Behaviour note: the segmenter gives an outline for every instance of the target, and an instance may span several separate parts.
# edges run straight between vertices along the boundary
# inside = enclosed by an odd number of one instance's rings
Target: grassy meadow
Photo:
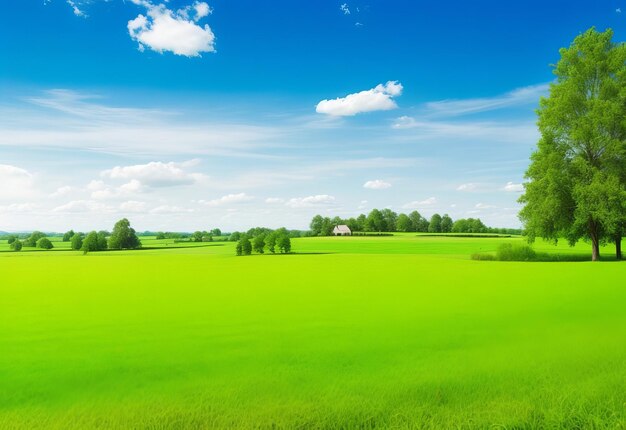
[[[473,252],[494,252],[500,243],[522,241],[518,238],[452,238],[397,234],[391,237],[300,238],[292,241],[295,254],[234,257],[234,242],[181,244],[142,238],[146,250],[101,252],[82,255],[57,240],[53,251],[8,252],[6,242],[0,245],[0,313],[0,429],[179,428],[462,428],[611,428],[626,428],[626,263],[472,261]],[[538,242],[534,248],[576,260],[591,253],[587,243],[571,248]],[[609,246],[602,250],[607,257],[614,251]]]

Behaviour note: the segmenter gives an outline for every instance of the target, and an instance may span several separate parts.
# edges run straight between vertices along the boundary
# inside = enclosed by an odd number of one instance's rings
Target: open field
[[[509,263],[469,260],[470,253],[495,251],[498,244],[522,239],[421,237],[408,233],[391,237],[305,238],[292,240],[296,255],[234,257],[234,243],[218,242],[189,246],[142,238],[143,243],[156,249],[86,254],[62,249],[66,244],[55,242],[55,251],[0,252],[0,425],[1,429],[26,428],[489,428],[626,428],[626,262]],[[555,247],[538,242],[536,250],[577,256],[590,254],[589,245]],[[611,246],[602,250],[609,257]]]

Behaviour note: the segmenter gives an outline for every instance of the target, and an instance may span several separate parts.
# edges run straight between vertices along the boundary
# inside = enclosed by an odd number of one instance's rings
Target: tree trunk
[[[621,242],[622,238],[621,235],[617,235],[615,238],[616,260],[620,260],[622,259]]]
[[[589,232],[592,243],[592,261],[599,261],[600,259],[599,241],[600,239],[598,230],[597,225],[593,220],[589,220]]]

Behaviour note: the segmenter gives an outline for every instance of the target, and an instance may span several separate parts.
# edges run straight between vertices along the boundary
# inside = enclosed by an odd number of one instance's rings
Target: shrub
[[[492,261],[496,259],[496,258],[497,257],[492,254],[479,253],[475,253],[471,255],[471,259],[473,260],[488,261]]]
[[[22,242],[19,240],[17,239],[12,242],[11,241],[10,248],[14,251],[20,251],[22,248]]]
[[[531,261],[535,260],[537,256],[535,251],[528,245],[520,244],[504,243],[499,246],[496,252],[496,259],[500,261]]]
[[[49,250],[53,248],[53,243],[52,245],[51,241],[47,238],[44,237],[37,240],[36,245],[39,248]]]

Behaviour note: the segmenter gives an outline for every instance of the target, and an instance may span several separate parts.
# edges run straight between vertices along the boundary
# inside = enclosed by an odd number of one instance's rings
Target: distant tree
[[[250,241],[247,236],[243,235],[240,239],[238,243],[236,248],[237,252],[237,255],[250,255],[252,252],[252,245]]]
[[[62,240],[64,242],[69,242],[74,235],[76,233],[72,230],[70,230],[64,234]]]
[[[366,221],[366,230],[373,232],[380,232],[384,231],[385,227],[385,222],[382,215],[381,211],[377,209],[372,209],[368,215]]]
[[[106,250],[108,249],[107,232],[105,231],[99,231],[97,234],[97,247],[99,251]]]
[[[70,241],[71,249],[75,250],[79,250],[82,248],[83,240],[83,236],[79,233],[75,233],[72,237]]]
[[[108,242],[108,247],[111,249],[135,249],[140,247],[141,243],[136,234],[134,229],[130,227],[130,222],[125,218],[116,223],[110,236]]]
[[[166,239],[166,236],[164,232],[158,232],[156,236],[156,240],[161,240]]]
[[[52,243],[48,238],[44,237],[38,240],[36,244],[38,248],[48,250],[52,249],[54,247]]]
[[[397,226],[396,225],[398,216],[397,213],[388,208],[386,208],[380,211],[383,219],[383,230],[385,231],[392,232],[396,231]]]
[[[411,221],[412,231],[419,232],[427,232],[428,230],[429,222],[417,211],[413,211],[408,215]]]
[[[219,228],[215,228],[210,231],[210,235],[218,237],[222,235],[222,233],[220,229]]]
[[[97,231],[90,231],[82,241],[81,249],[85,255],[89,252],[94,252],[99,250],[98,235]]]
[[[18,236],[14,235],[9,235],[7,238],[7,243],[10,245],[16,241],[18,240]]]
[[[455,221],[454,222],[452,228],[452,232],[457,233],[465,233],[469,232],[469,224],[467,220],[468,219],[459,219]]]
[[[413,231],[412,226],[411,220],[408,215],[402,213],[398,215],[398,216],[396,224],[397,231],[404,232],[408,232]]]
[[[442,217],[438,214],[434,214],[431,218],[428,228],[428,232],[433,233],[439,233],[442,231],[441,228]]]
[[[350,229],[352,231],[359,231],[359,225],[356,219],[352,217],[346,220],[345,219],[346,224]]]
[[[335,226],[332,222],[330,218],[326,217],[323,218],[323,219],[321,235],[324,236],[328,236],[332,235],[332,232]]]
[[[445,214],[441,219],[441,232],[444,233],[448,233],[452,231],[453,221],[449,215]]]
[[[281,253],[290,253],[291,251],[291,242],[289,237],[284,235],[283,235],[279,237],[277,241],[277,245]]]
[[[228,240],[232,242],[239,241],[241,238],[241,233],[236,231],[234,232],[232,232],[229,237]]]
[[[15,239],[15,240],[11,242],[10,247],[11,250],[16,251],[16,252],[21,250],[22,248],[22,243],[19,239]]]
[[[361,214],[357,217],[356,222],[357,222],[356,231],[366,231],[366,225],[367,219],[366,215],[362,214]]]
[[[312,236],[320,236],[322,232],[323,221],[323,217],[320,215],[315,215],[311,221],[310,226],[309,225],[311,232]]]
[[[265,235],[259,235],[253,238],[252,244],[253,250],[258,253],[262,254],[264,253],[265,243]]]
[[[195,231],[192,235],[191,238],[193,242],[202,242],[203,238],[203,232],[199,231]]]
[[[23,242],[23,246],[28,247],[34,247],[37,245],[37,241],[42,238],[45,237],[45,234],[39,231],[35,231],[31,233],[31,235]]]
[[[268,234],[265,239],[266,245],[269,251],[274,255],[275,251],[277,240],[277,235],[275,232],[271,232],[273,233]]]

